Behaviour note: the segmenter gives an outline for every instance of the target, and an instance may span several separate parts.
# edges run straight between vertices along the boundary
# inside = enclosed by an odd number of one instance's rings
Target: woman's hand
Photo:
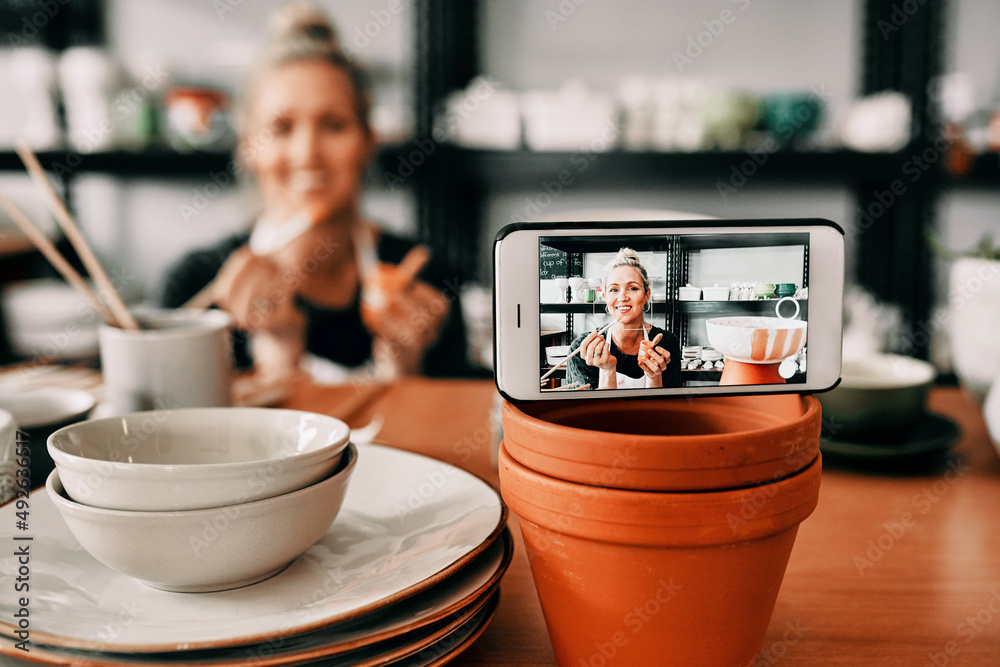
[[[662,334],[658,334],[651,342],[651,347],[647,349],[645,355],[639,357],[638,364],[643,371],[647,379],[647,387],[662,387],[662,374],[670,362],[671,357],[670,352],[656,345],[662,338]]]
[[[452,306],[446,296],[427,283],[400,275],[398,266],[380,264],[365,281],[366,289],[363,293],[362,320],[374,337],[373,356],[379,371],[388,376],[420,373],[424,354],[438,338]]]
[[[603,371],[616,371],[617,360],[611,352],[611,347],[603,335],[596,332],[592,332],[582,342],[580,346],[581,350],[580,355],[583,360],[590,366],[594,366]]]
[[[294,287],[282,278],[282,268],[271,258],[256,255],[246,246],[234,252],[223,266],[215,280],[216,303],[231,315],[236,326],[250,332],[263,331],[273,333],[304,332],[305,317],[294,305]]]
[[[611,388],[617,388],[617,377],[616,372],[617,360],[611,352],[610,343],[600,334],[595,332],[588,335],[582,342],[580,346],[580,357],[589,365],[599,369],[598,388],[606,389]]]

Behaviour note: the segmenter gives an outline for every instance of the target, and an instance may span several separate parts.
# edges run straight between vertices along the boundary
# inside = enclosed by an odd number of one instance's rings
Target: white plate
[[[85,389],[92,392],[100,392],[103,380],[99,370],[90,368],[29,363],[0,369],[0,393],[8,394],[29,391],[35,389],[54,387],[59,388]]]
[[[184,594],[155,590],[100,564],[79,547],[46,495],[35,490],[31,496],[29,531],[17,534],[14,502],[0,508],[0,539],[13,545],[12,537],[31,536],[31,640],[46,645],[119,652],[157,652],[221,647],[253,643],[330,626],[387,606],[442,581],[483,552],[502,533],[507,511],[494,488],[470,474],[433,458],[369,444],[360,448],[359,462],[341,512],[328,533],[279,575],[252,586],[218,593]],[[13,614],[19,609],[15,595],[0,596],[0,634],[16,638]],[[13,590],[18,567],[12,548],[0,559],[0,590]]]
[[[434,667],[445,664],[467,648],[483,633],[495,614],[499,599],[499,589],[493,589],[490,594],[475,602],[471,607],[443,620],[437,624],[332,657],[324,657],[306,653],[288,656],[280,662],[268,661],[261,664],[257,651],[264,648],[261,655],[271,655],[268,645],[241,647],[238,665],[292,665],[315,664],[327,667]],[[2,638],[0,642],[0,655],[23,656],[22,659],[4,657],[4,667],[39,664],[73,667],[149,667],[159,662],[149,662],[149,655],[136,654],[113,657],[102,657],[70,649],[51,649],[32,646],[30,652],[25,653],[13,648],[13,640]],[[189,667],[215,667],[220,664],[211,659],[203,660],[196,654],[172,654],[176,661],[168,664]],[[284,638],[294,643],[298,638]]]
[[[254,667],[272,667],[306,660],[357,657],[367,648],[376,649],[383,655],[388,648],[410,647],[416,650],[455,630],[486,606],[497,593],[500,579],[509,564],[513,550],[513,539],[506,529],[501,537],[483,554],[448,580],[386,609],[336,627],[321,629],[293,637],[273,639],[266,643],[216,649],[149,654],[114,653],[32,645],[30,655],[23,658],[39,664],[64,665],[70,658],[74,667],[116,667],[120,665],[141,665],[145,667],[194,667],[202,665],[217,667],[243,667],[251,657]],[[0,654],[15,656],[23,654],[15,648],[16,639],[0,638]]]

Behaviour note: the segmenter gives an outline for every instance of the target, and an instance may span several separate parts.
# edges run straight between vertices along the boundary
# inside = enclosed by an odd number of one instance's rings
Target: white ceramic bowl
[[[46,448],[47,437],[58,429],[85,419],[91,414],[96,404],[96,397],[87,390],[61,387],[47,387],[17,392],[10,387],[3,389],[0,395],[0,409],[6,410],[12,414],[20,429],[26,436],[30,453],[29,470],[31,488],[42,485],[50,472],[54,469],[54,463]]]
[[[686,286],[678,288],[678,298],[682,301],[689,301],[700,300],[701,296],[701,288],[697,287],[690,287]]]
[[[141,511],[191,510],[244,503],[295,491],[323,478],[336,467],[351,433],[346,423],[329,416],[292,410],[224,407],[140,412],[77,423],[55,431],[48,439],[48,448],[69,497],[80,503],[110,509]]]
[[[877,354],[842,362],[841,382],[834,390],[816,395],[822,404],[824,422],[828,436],[835,439],[858,439],[887,441],[903,439],[924,410],[928,391],[937,374],[935,366],[929,362],[894,354]]]
[[[735,317],[710,318],[706,322],[707,335],[710,345],[723,354],[726,358],[747,363],[762,364],[771,364],[796,355],[806,344],[807,325],[806,321],[786,319],[776,317],[741,316]]]
[[[314,484],[284,495],[226,507],[166,512],[140,512],[104,509],[78,503],[69,498],[56,469],[46,482],[47,492],[74,536],[88,553],[111,569],[159,589],[182,592],[203,592],[225,590],[255,583],[278,573],[326,533],[340,510],[358,455],[355,445],[348,445],[337,471]]]
[[[713,301],[729,300],[730,292],[730,287],[724,287],[714,286],[712,287],[706,287],[702,288],[704,300]]]

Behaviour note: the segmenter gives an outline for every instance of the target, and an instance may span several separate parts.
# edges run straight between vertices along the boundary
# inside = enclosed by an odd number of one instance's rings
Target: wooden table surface
[[[958,388],[935,388],[928,407],[959,422],[963,432],[947,465],[930,473],[899,475],[876,474],[826,466],[817,510],[801,526],[757,665],[911,665],[915,666],[1000,665],[1000,461],[990,443],[979,407]],[[422,453],[454,463],[498,486],[495,463],[497,395],[491,382],[414,379],[390,386],[298,387],[286,405],[340,416],[357,428],[381,413],[386,423],[375,441]],[[503,581],[499,613],[481,638],[452,664],[461,666],[552,666],[555,662],[514,515],[510,517],[517,553]]]

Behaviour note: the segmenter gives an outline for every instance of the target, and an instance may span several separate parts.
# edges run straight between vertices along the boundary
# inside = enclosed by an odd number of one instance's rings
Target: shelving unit
[[[416,198],[418,235],[455,268],[461,280],[477,278],[488,251],[481,244],[485,205],[492,188],[537,188],[565,168],[574,174],[574,187],[636,187],[690,181],[711,184],[728,179],[731,167],[748,159],[746,151],[678,153],[610,151],[593,155],[585,171],[574,171],[573,153],[481,150],[439,144],[433,137],[434,116],[445,96],[462,88],[482,72],[479,43],[482,0],[417,0],[413,3],[415,136],[412,142],[384,148],[371,178],[377,182],[395,171],[399,158],[429,145],[435,147],[421,167],[404,180]],[[844,226],[865,229],[858,237],[855,281],[883,301],[899,304],[912,330],[929,317],[933,288],[932,263],[924,230],[935,227],[936,202],[943,189],[956,186],[986,187],[1000,185],[1000,159],[995,155],[977,156],[970,172],[959,179],[947,175],[939,159],[892,207],[869,223],[860,216],[900,177],[907,162],[931,147],[941,132],[940,114],[928,92],[930,82],[941,73],[947,1],[920,3],[901,26],[891,20],[898,0],[855,0],[861,4],[861,67],[859,90],[864,94],[896,89],[914,100],[915,120],[910,145],[894,154],[871,154],[842,150],[816,152],[782,151],[771,153],[755,175],[755,181],[833,183],[849,186],[855,195],[857,219],[843,221]],[[113,151],[80,156],[80,164],[63,176],[69,193],[75,174],[98,172],[124,177],[173,177],[206,175],[227,168],[232,158],[228,152],[179,153],[162,148],[139,152]],[[73,26],[103,15],[100,0],[66,5],[75,12],[73,21],[65,21],[58,34],[69,34]],[[0,171],[20,171],[20,162],[12,152],[0,152]],[[40,158],[49,167],[66,158],[67,151],[47,151]],[[897,28],[886,35],[879,31],[880,21]],[[926,357],[926,345],[915,345],[912,354]],[[103,26],[90,26],[88,34],[103,36]]]
[[[933,288],[932,264],[925,231],[935,227],[936,201],[942,189],[957,183],[979,185],[1000,183],[1000,165],[995,155],[978,157],[971,172],[960,180],[949,177],[939,160],[888,210],[869,223],[862,216],[902,173],[906,162],[923,153],[941,133],[939,112],[930,96],[930,84],[942,71],[944,22],[948,12],[948,2],[919,3],[900,26],[892,20],[897,0],[857,0],[861,5],[861,72],[859,89],[863,95],[895,89],[913,100],[914,120],[910,145],[895,154],[871,154],[848,151],[772,153],[759,172],[762,178],[846,184],[855,194],[856,219],[842,221],[846,227],[865,230],[858,239],[858,272],[852,279],[884,302],[899,304],[911,332],[929,318]],[[540,181],[571,167],[572,154],[492,151],[444,147],[436,153],[434,177],[442,179],[421,193],[431,198],[420,205],[435,215],[421,217],[421,230],[430,240],[451,233],[445,250],[452,262],[473,274],[482,258],[476,244],[484,199],[490,187],[539,187]],[[442,78],[431,85],[418,84],[418,114],[429,120],[443,96],[429,93],[459,90],[473,78],[479,59],[477,44],[478,3],[419,0],[418,51],[425,56],[448,54],[453,65],[444,64]],[[618,151],[596,154],[586,171],[575,174],[574,185],[632,186],[661,183],[681,177],[714,181],[728,178],[730,167],[748,158],[744,152],[668,153],[632,153]],[[463,28],[451,34],[428,25],[429,17],[451,16]],[[925,358],[930,350],[917,336],[911,354]],[[894,30],[884,35],[879,25],[892,25]],[[436,71],[428,64],[417,73]],[[430,137],[430,119],[422,137]]]
[[[670,263],[677,271],[668,282],[668,295],[676,293],[677,287],[690,283],[691,254],[704,250],[719,249],[733,249],[758,247],[803,246],[803,260],[800,287],[809,287],[809,257],[808,234],[797,234],[753,235],[737,234],[712,234],[693,236],[678,236],[673,245],[675,254]],[[688,345],[689,321],[691,315],[716,315],[720,316],[762,314],[774,315],[773,309],[769,314],[764,311],[774,308],[777,300],[689,301],[677,300],[673,305],[669,322],[672,329],[678,336],[682,346]],[[807,319],[807,313],[800,310],[800,319]]]

